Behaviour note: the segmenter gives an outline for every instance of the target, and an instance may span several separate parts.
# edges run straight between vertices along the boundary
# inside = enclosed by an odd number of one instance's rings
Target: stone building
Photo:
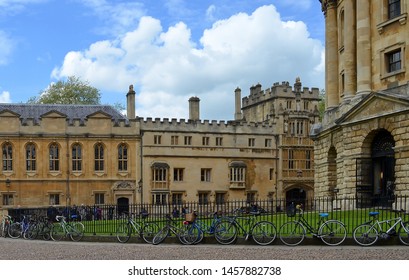
[[[200,99],[196,97],[189,98],[189,118],[185,120],[142,118],[135,116],[135,92],[131,85],[127,94],[127,118],[109,106],[0,104],[0,143],[3,157],[0,178],[0,199],[2,208],[21,206],[26,207],[57,205],[68,205],[117,204],[125,209],[132,203],[177,204],[194,201],[204,204],[211,202],[220,204],[230,200],[240,200],[253,201],[257,199],[276,199],[303,200],[314,195],[313,168],[313,145],[307,134],[311,125],[318,121],[317,105],[319,100],[318,89],[301,88],[301,83],[298,78],[293,89],[288,82],[278,83],[263,91],[259,84],[251,88],[249,96],[241,98],[241,90],[237,88],[234,93],[235,119],[228,121],[200,120]]]
[[[326,111],[322,124],[314,126],[311,133],[315,141],[315,196],[355,196],[368,199],[366,203],[373,205],[391,205],[394,195],[409,195],[409,189],[409,84],[409,74],[406,69],[409,58],[407,48],[409,37],[409,29],[407,21],[409,2],[396,0],[377,0],[369,1],[347,0],[320,0],[325,18],[326,38]]]

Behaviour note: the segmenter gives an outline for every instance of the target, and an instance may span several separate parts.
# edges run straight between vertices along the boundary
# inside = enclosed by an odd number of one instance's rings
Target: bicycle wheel
[[[346,239],[347,231],[344,225],[340,221],[334,220],[328,220],[321,225],[318,231],[318,234],[322,241],[326,244],[332,246],[340,245]]]
[[[282,242],[286,245],[290,246],[294,246],[298,245],[304,240],[306,233],[304,226],[300,223],[296,221],[289,221],[291,222],[284,223],[280,228],[279,233],[279,237]]]
[[[353,237],[356,243],[362,246],[369,246],[374,244],[378,239],[378,232],[376,228],[373,225],[369,224],[363,224],[359,226],[353,231]]]
[[[52,240],[57,241],[59,241],[63,239],[65,235],[65,231],[64,228],[61,223],[55,223],[54,225],[53,223],[50,234]]]
[[[76,222],[69,225],[70,228],[69,233],[71,240],[74,241],[78,242],[79,241],[83,238],[84,234],[84,225],[80,222]]]
[[[276,236],[276,228],[273,223],[266,221],[260,221],[262,222],[257,222],[253,227],[251,231],[252,237],[255,242],[259,245],[268,245],[272,243],[275,240]]]
[[[19,238],[22,234],[22,225],[18,222],[11,224],[8,229],[8,235],[12,238]]]
[[[228,245],[236,241],[237,237],[237,228],[234,223],[233,221],[227,220],[220,220],[215,226],[215,238],[217,242],[223,245]]]
[[[130,224],[126,222],[122,222],[124,223],[119,224],[116,230],[116,237],[119,243],[126,243],[130,238],[131,237],[132,229]]]
[[[398,232],[398,236],[401,243],[405,245],[409,245],[409,222],[405,222],[400,228]]]
[[[35,223],[36,224],[30,224],[26,230],[24,231],[23,236],[26,239],[34,239],[38,236],[39,232],[39,224]]]
[[[178,238],[181,243],[185,245],[191,245],[195,243],[199,238],[200,236],[200,232],[196,225],[194,224],[185,224],[187,225],[183,225],[179,230],[178,234]]]
[[[42,235],[44,240],[50,240],[51,238],[51,224],[44,224],[39,234]]]
[[[160,230],[159,231],[154,237],[152,241],[152,244],[157,245],[163,242],[169,234],[170,228],[169,230],[169,226],[166,226]]]
[[[144,241],[149,244],[151,244],[153,243],[153,239],[154,237],[159,231],[160,230],[158,224],[154,223],[147,223],[143,226],[141,236]]]

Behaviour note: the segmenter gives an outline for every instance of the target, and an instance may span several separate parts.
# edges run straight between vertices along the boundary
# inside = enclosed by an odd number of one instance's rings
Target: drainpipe
[[[66,162],[67,166],[66,179],[66,206],[70,206],[71,204],[70,187],[70,176],[69,159],[69,154],[70,156],[69,149],[69,135],[66,135]]]

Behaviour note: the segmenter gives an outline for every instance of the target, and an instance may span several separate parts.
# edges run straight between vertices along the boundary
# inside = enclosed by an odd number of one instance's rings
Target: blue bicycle
[[[197,228],[199,231],[199,237],[195,244],[200,243],[203,239],[205,234],[208,235],[215,235],[216,229],[216,225],[221,221],[222,217],[220,217],[219,212],[218,213],[217,211],[212,214],[213,218],[210,224],[203,221],[197,218],[197,214],[195,212],[196,218],[192,223],[191,221],[192,226]]]

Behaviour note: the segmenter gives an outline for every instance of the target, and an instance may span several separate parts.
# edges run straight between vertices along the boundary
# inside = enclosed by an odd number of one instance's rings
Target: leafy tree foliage
[[[78,77],[71,76],[65,81],[59,81],[51,85],[46,89],[38,94],[40,95],[35,97],[31,97],[28,101],[28,103],[33,104],[73,104],[92,105],[96,105],[100,104],[100,94],[99,90],[91,86],[90,86],[88,82],[81,81]]]

